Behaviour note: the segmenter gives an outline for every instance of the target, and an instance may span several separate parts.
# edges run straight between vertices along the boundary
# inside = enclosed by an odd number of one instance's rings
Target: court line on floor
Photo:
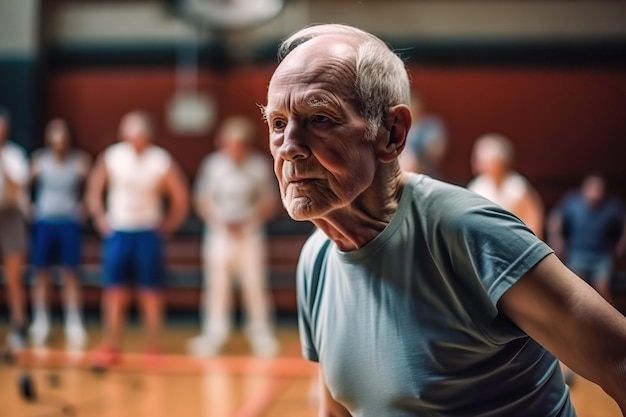
[[[135,353],[121,353],[119,363],[108,367],[108,371],[157,373],[188,374],[196,375],[208,372],[224,372],[235,375],[268,376],[279,378],[300,377],[313,375],[316,371],[316,366],[298,356],[299,349],[297,344],[286,350],[283,356],[272,358],[262,358],[242,356],[220,356],[199,359],[185,355],[165,354],[153,357]],[[91,368],[92,358],[88,352],[78,356],[63,350],[48,350],[44,352],[31,351],[24,351],[21,356],[25,366],[36,368],[44,368],[48,367],[57,368],[61,367],[76,368]]]
[[[258,417],[262,415],[277,398],[281,394],[283,390],[293,378],[301,375],[295,374],[290,374],[287,372],[279,376],[275,375],[268,380],[261,388],[255,391],[253,395],[248,397],[240,407],[233,413],[231,417]],[[286,350],[287,355],[299,353],[299,345],[296,343]],[[278,367],[291,365],[288,363],[279,363]],[[315,375],[310,372],[309,377]],[[313,365],[309,368],[315,368]]]

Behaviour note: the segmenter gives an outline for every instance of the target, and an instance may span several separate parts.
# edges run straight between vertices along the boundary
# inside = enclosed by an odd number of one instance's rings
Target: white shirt
[[[29,165],[26,153],[20,146],[11,142],[6,142],[0,149],[0,164],[3,170],[10,179],[20,185],[22,190],[17,194],[11,193],[5,182],[4,176],[0,174],[0,207],[18,206],[25,202],[26,196],[26,185],[28,181],[29,173]]]
[[[509,173],[499,188],[496,184],[490,177],[483,175],[478,176],[468,184],[468,189],[480,195],[497,204],[506,210],[510,211],[514,211],[526,193],[528,188],[527,181],[520,175],[516,173]]]
[[[130,143],[122,142],[111,146],[105,151],[104,159],[109,181],[107,208],[107,217],[113,230],[131,231],[153,229],[157,227],[162,218],[161,185],[171,166],[171,155],[163,149],[155,146],[150,146],[141,153],[137,153],[134,147]]]
[[[195,192],[197,197],[210,201],[215,220],[220,223],[238,223],[255,221],[251,218],[261,197],[269,193],[276,194],[276,185],[271,163],[265,156],[257,152],[251,154],[238,165],[228,155],[218,151],[206,157],[201,164],[195,188]]]

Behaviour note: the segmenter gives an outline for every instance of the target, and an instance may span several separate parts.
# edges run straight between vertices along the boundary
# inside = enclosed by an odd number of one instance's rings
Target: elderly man
[[[87,204],[95,226],[105,239],[103,254],[104,309],[104,340],[94,359],[94,365],[107,366],[117,360],[128,295],[128,280],[133,279],[139,290],[139,302],[147,330],[146,346],[148,354],[158,353],[163,317],[162,296],[164,255],[162,237],[175,231],[184,219],[188,211],[188,191],[181,169],[166,150],[153,145],[154,129],[150,118],[144,112],[131,112],[123,117],[120,124],[120,142],[107,148],[96,162],[87,184]],[[162,212],[163,197],[169,200],[169,211],[165,217]],[[106,209],[103,200],[104,191],[108,189],[108,203]]]
[[[282,43],[279,54],[281,61],[270,81],[265,116],[269,126],[269,140],[284,206],[293,219],[312,221],[319,229],[304,246],[297,271],[301,341],[305,357],[320,364],[323,388],[321,415],[392,416],[575,416],[569,395],[553,353],[585,377],[600,384],[626,411],[626,319],[581,280],[576,279],[543,242],[512,214],[472,192],[419,175],[402,172],[397,161],[411,124],[408,77],[402,61],[378,38],[355,28],[337,25],[307,27]]]
[[[10,326],[7,338],[9,348],[13,351],[20,351],[25,346],[26,321],[25,300],[22,282],[22,272],[25,261],[26,247],[26,225],[24,217],[24,211],[28,203],[26,190],[29,174],[29,166],[25,151],[18,145],[8,141],[10,126],[10,118],[7,110],[0,109],[0,251],[2,255],[3,270],[9,308]]]

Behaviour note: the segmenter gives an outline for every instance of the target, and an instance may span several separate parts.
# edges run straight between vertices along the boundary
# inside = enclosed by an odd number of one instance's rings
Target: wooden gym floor
[[[183,353],[186,340],[198,330],[190,325],[173,325],[169,324],[164,339],[164,355],[156,360],[141,355],[141,331],[135,326],[129,326],[125,336],[125,353],[121,362],[106,372],[93,372],[89,366],[89,351],[82,355],[69,355],[64,351],[62,329],[55,326],[49,350],[42,352],[26,351],[19,364],[3,363],[0,367],[0,416],[15,417],[141,417],[197,416],[202,417],[316,417],[315,366],[300,358],[297,330],[294,324],[279,325],[278,335],[281,346],[281,356],[271,360],[257,359],[250,356],[247,342],[240,332],[235,333],[229,341],[222,356],[201,360],[190,358]],[[615,403],[597,386],[577,376],[571,392],[579,417],[617,417],[621,415]],[[30,375],[38,398],[30,403],[20,396],[19,381],[24,374]],[[93,325],[89,328],[91,349],[97,344],[101,332]],[[0,336],[4,344],[5,328],[0,328]]]

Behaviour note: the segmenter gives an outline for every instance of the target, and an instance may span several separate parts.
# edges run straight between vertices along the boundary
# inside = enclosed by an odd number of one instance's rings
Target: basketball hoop
[[[283,8],[284,4],[284,0],[174,0],[174,9],[185,19],[205,29],[217,31],[229,31],[246,29],[266,22],[277,16]]]

